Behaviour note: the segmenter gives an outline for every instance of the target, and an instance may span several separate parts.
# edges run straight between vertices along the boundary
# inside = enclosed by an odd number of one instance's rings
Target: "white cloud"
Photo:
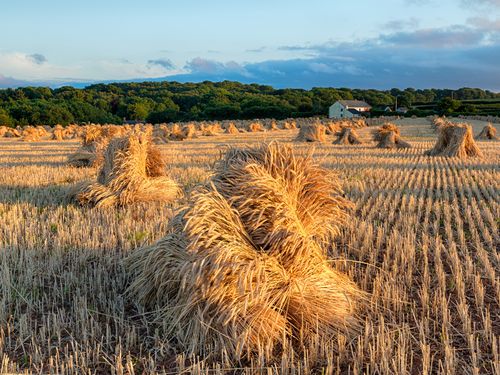
[[[420,23],[420,22],[417,18],[413,17],[407,19],[393,20],[388,22],[383,25],[385,29],[395,30],[410,29],[414,29],[418,27]]]
[[[36,80],[42,80],[57,77],[65,77],[74,76],[79,70],[72,67],[58,66],[49,63],[43,55],[39,54],[28,54],[20,52],[0,52],[0,73],[6,76],[22,77],[23,79]]]
[[[478,29],[482,30],[486,32],[500,32],[500,18],[495,19],[493,20],[486,17],[473,17],[466,20],[469,24],[474,26]]]
[[[185,69],[191,73],[214,74],[219,74],[236,73],[240,74],[244,76],[250,76],[244,67],[244,66],[234,61],[230,61],[225,63],[200,57],[196,57],[186,62]]]
[[[500,0],[461,0],[462,5],[466,7],[476,7],[479,5],[483,5],[496,7],[500,7]]]
[[[67,65],[53,63],[48,61],[44,55],[38,53],[34,54],[30,54],[21,52],[4,52],[0,51],[0,73],[4,76],[8,76],[21,78],[25,80],[69,80],[118,80],[130,78],[151,78],[160,77],[170,74],[179,74],[181,71],[177,69],[170,69],[167,73],[164,65],[148,62],[138,63],[132,62],[126,59],[111,59],[80,61]]]

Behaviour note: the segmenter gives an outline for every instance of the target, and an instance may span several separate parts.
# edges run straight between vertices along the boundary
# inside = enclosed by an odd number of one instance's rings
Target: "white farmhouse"
[[[329,118],[350,118],[363,116],[368,114],[372,107],[364,101],[354,100],[340,100],[335,103],[329,107]]]

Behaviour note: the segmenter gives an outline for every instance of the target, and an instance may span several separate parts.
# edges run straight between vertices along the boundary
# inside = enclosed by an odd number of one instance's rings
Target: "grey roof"
[[[340,101],[338,102],[347,107],[367,107],[371,108],[371,106],[367,103],[365,101],[355,100],[338,100]]]
[[[352,113],[354,115],[362,116],[363,114],[364,113],[357,111],[359,110],[352,109],[348,109],[348,112]]]

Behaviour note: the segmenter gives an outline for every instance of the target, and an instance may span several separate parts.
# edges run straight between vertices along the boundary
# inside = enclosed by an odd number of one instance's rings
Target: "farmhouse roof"
[[[343,106],[350,107],[356,107],[371,108],[371,106],[367,103],[365,101],[355,100],[339,100],[339,104],[340,102]]]
[[[356,115],[360,116],[364,114],[363,113],[355,109],[351,109],[353,108],[349,109],[348,108],[348,112],[353,113],[351,114]]]

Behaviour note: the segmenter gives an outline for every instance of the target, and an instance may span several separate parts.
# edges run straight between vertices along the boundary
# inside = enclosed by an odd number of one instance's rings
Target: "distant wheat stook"
[[[432,149],[427,151],[426,154],[432,156],[443,156],[464,158],[469,157],[481,157],[482,153],[475,141],[473,136],[472,127],[467,124],[459,124],[447,123],[439,127],[439,134],[436,143]]]
[[[81,137],[82,143],[80,148],[74,153],[68,156],[68,163],[73,166],[78,167],[101,167],[104,157],[104,152],[110,140],[110,136],[104,131],[104,127],[93,125],[89,125],[84,130]]]
[[[395,124],[391,123],[387,123],[374,131],[374,139],[377,143],[377,148],[410,148],[411,146],[410,144],[402,139],[399,128]]]
[[[53,130],[52,135],[52,140],[60,141],[64,140],[65,131],[63,127],[60,125],[56,125]]]
[[[40,133],[36,128],[32,126],[28,126],[23,130],[22,135],[22,140],[26,142],[34,142],[39,141],[41,137]]]
[[[340,131],[336,133],[337,139],[333,142],[334,144],[345,145],[352,145],[361,144],[363,143],[356,131],[353,128],[349,127],[343,127]]]
[[[299,133],[296,140],[304,142],[326,142],[326,132],[327,128],[323,125],[319,123],[315,124],[311,124],[303,125],[300,129]]]
[[[167,202],[176,198],[179,192],[178,185],[169,177],[165,175],[165,166],[159,150],[151,143],[151,134],[143,132],[133,132],[128,135],[112,139],[107,146],[101,168],[98,175],[97,182],[93,183],[84,182],[76,187],[74,194],[78,203],[99,206],[122,206],[136,202],[157,201]]]
[[[345,275],[332,268],[327,258],[327,248],[346,221],[351,203],[342,197],[342,191],[335,175],[315,165],[310,157],[301,158],[294,155],[291,148],[274,143],[256,148],[230,150],[219,164],[211,181],[195,192],[188,206],[170,222],[170,234],[153,246],[137,250],[125,261],[133,277],[128,293],[148,310],[155,321],[161,322],[166,334],[175,339],[181,351],[190,354],[219,358],[225,354],[232,361],[256,358],[265,361],[273,359],[279,351],[289,347],[300,353],[316,340],[330,339],[340,332],[345,334],[357,326],[357,314],[364,293]]]
[[[233,122],[230,122],[225,131],[228,134],[239,134],[239,130],[238,129]]]
[[[250,132],[264,132],[265,130],[263,126],[260,122],[253,122],[249,124],[247,130]]]
[[[485,126],[479,134],[478,133],[477,139],[482,140],[497,140],[497,132],[495,128],[490,122],[489,124]]]

